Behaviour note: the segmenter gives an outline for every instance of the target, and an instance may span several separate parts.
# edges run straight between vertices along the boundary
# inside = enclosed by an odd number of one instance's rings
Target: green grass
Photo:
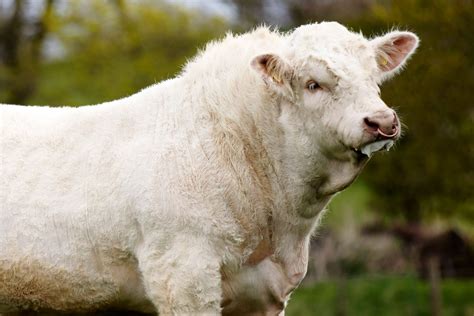
[[[293,316],[315,315],[320,316],[346,315],[351,316],[392,316],[431,315],[430,304],[430,288],[428,283],[415,277],[369,277],[365,276],[345,280],[321,282],[309,287],[304,287],[295,291],[288,305],[286,315]],[[442,285],[442,316],[474,316],[474,280],[443,280]]]

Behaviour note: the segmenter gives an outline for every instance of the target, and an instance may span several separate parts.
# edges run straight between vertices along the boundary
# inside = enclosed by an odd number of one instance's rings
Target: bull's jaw
[[[302,218],[309,219],[313,218],[321,212],[330,200],[333,195],[345,189],[355,180],[362,170],[368,160],[367,158],[361,162],[352,159],[343,161],[337,160],[327,160],[319,166],[317,176],[312,177],[312,180],[306,182],[300,201],[303,201],[297,208],[297,212]]]
[[[326,166],[327,178],[319,184],[318,193],[319,196],[327,196],[332,195],[347,188],[357,177],[359,175],[373,153],[385,150],[388,152],[395,142],[390,139],[385,140],[380,140],[366,144],[359,149],[352,149],[352,151],[356,153],[355,158],[348,161],[340,160],[327,160]]]
[[[365,159],[361,161],[352,160],[348,161],[329,161],[327,162],[325,170],[327,170],[325,179],[320,183],[317,194],[322,197],[329,196],[334,194],[343,190],[353,183],[362,170],[366,163],[367,163],[368,159]]]

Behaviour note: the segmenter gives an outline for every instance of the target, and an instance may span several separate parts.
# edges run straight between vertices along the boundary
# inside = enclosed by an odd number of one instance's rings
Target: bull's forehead
[[[356,78],[372,81],[377,70],[377,66],[375,58],[375,52],[369,41],[360,34],[352,32],[337,22],[324,22],[317,24],[311,24],[302,26],[296,29],[289,37],[292,54],[296,62],[304,62],[310,57],[315,57],[324,61],[339,78],[350,80]]]

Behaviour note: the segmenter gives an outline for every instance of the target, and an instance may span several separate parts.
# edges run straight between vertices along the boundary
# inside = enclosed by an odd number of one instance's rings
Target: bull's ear
[[[376,59],[381,76],[381,81],[390,78],[403,68],[403,66],[407,60],[414,52],[418,46],[419,40],[415,33],[407,32],[394,31],[380,37],[374,38],[371,42],[375,50],[376,55]]]
[[[254,57],[251,63],[252,68],[258,72],[270,89],[279,94],[293,99],[293,91],[291,87],[291,82],[294,72],[292,67],[284,60],[279,56],[275,54],[265,54]]]

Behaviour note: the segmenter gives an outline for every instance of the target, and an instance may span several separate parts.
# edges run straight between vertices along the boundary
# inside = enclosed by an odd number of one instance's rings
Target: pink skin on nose
[[[382,112],[377,112],[373,115],[369,117],[364,118],[364,129],[371,134],[378,138],[385,139],[391,139],[397,137],[399,133],[399,119],[394,111],[386,111]]]

